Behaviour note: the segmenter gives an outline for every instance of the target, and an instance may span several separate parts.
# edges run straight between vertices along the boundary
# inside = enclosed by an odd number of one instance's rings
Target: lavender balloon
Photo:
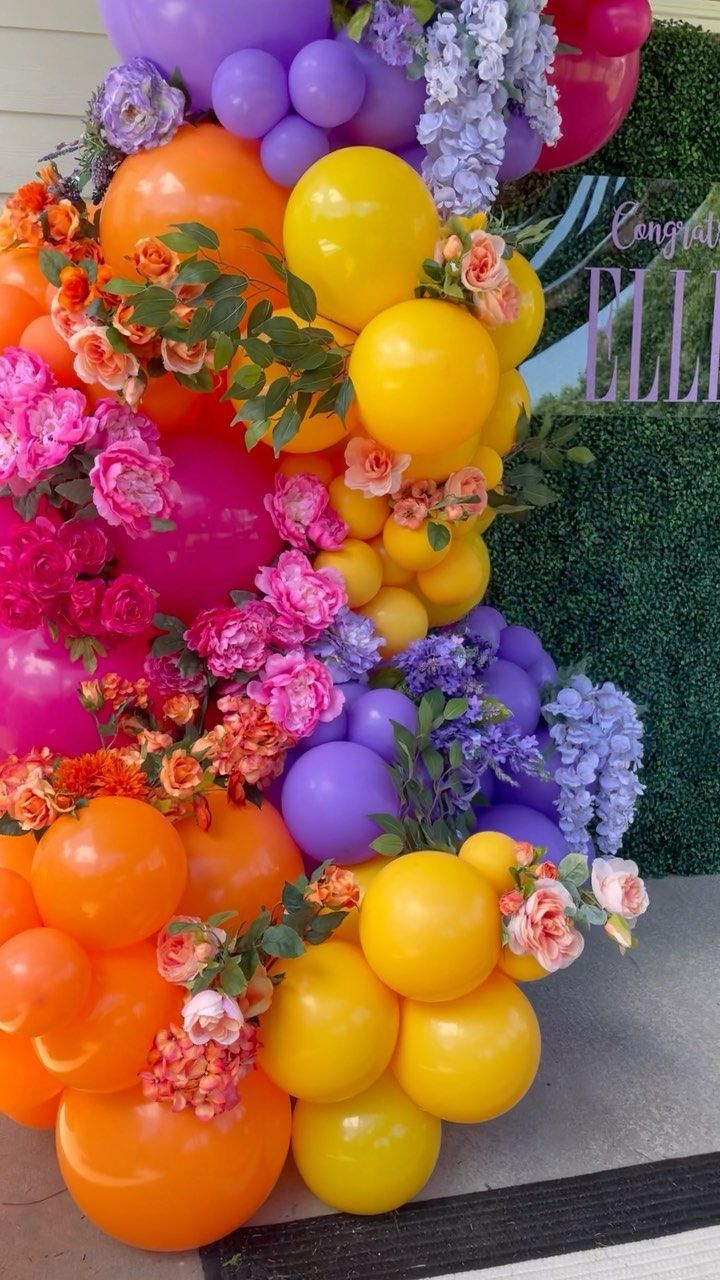
[[[516,804],[499,804],[478,810],[475,831],[499,831],[519,842],[527,841],[533,845],[547,848],[548,859],[557,864],[570,851],[566,841],[556,824],[544,815],[524,805]]]
[[[423,146],[416,144],[398,152],[399,157],[412,167],[422,177],[422,166],[427,154]]]
[[[533,129],[521,113],[511,112],[508,117],[504,159],[498,174],[498,182],[509,182],[516,181],[530,173],[537,163],[543,144],[539,133]]]
[[[515,625],[509,625],[501,632],[498,654],[499,658],[509,661],[527,670],[532,663],[540,659],[543,652],[541,641],[536,634],[527,628]]]
[[[260,157],[264,170],[273,181],[284,187],[292,188],[306,170],[328,153],[330,148],[327,133],[298,116],[287,116],[266,135],[261,145]]]
[[[496,609],[490,606],[478,606],[470,613],[465,621],[465,626],[469,635],[488,644],[497,652],[500,642],[501,632],[507,625],[504,616]]]
[[[232,54],[221,63],[213,79],[212,90],[213,108],[221,124],[231,133],[240,138],[253,139],[262,137],[286,116],[290,103],[287,74],[278,59],[260,49],[245,49]]]
[[[309,737],[302,739],[298,745],[298,751],[304,752],[318,746],[333,742],[344,741],[347,736],[348,724],[348,715],[343,711],[331,721],[319,723],[316,729]]]
[[[524,734],[530,734],[535,730],[540,716],[540,698],[536,684],[524,670],[512,663],[498,658],[483,674],[483,686],[486,694],[502,703],[510,711],[512,719],[509,726]]]
[[[99,0],[101,13],[111,39],[125,60],[140,55],[151,59],[168,77],[178,68],[190,92],[193,110],[208,110],[211,105],[211,88],[214,75],[223,60],[240,49],[263,49],[288,67],[299,50],[310,42],[328,36],[331,25],[330,0]]]
[[[291,835],[309,859],[319,863],[329,858],[341,865],[351,865],[368,860],[373,854],[370,844],[382,832],[367,815],[375,812],[398,816],[398,799],[385,764],[381,758],[367,748],[354,742],[324,744],[307,751],[292,767],[286,777],[282,798],[283,817]]]
[[[350,40],[342,33],[338,38],[338,43],[350,46],[365,75],[366,91],[361,107],[351,121],[342,127],[343,145],[366,145],[397,151],[415,144],[417,124],[424,107],[426,89],[424,79],[408,80],[404,68],[389,66],[369,47]]]
[[[552,657],[543,649],[542,655],[527,668],[528,673],[540,688],[546,684],[552,685],[556,683],[558,678],[558,669]]]
[[[415,704],[403,693],[390,689],[377,689],[365,693],[350,709],[348,715],[348,737],[350,741],[360,744],[375,752],[389,763],[394,763],[396,751],[392,721],[399,723],[413,733],[417,731],[418,716]]]
[[[362,66],[347,43],[333,40],[319,40],[308,45],[297,54],[289,70],[289,87],[291,100],[296,111],[311,123],[327,129],[336,127],[351,119],[358,111],[365,97],[366,79]]]
[[[498,781],[495,791],[495,799],[498,803],[527,806],[545,815],[556,822],[559,814],[555,803],[560,794],[560,786],[554,780],[556,770],[561,767],[561,759],[553,745],[547,728],[542,728],[537,733],[538,743],[543,754],[545,771],[551,776],[546,781],[537,776],[523,773],[510,775],[516,784]]]

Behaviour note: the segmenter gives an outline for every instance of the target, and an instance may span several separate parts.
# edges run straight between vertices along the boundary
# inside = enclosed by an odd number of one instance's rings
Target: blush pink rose
[[[134,411],[129,405],[110,399],[103,399],[96,405],[88,419],[88,447],[95,449],[103,449],[118,441],[131,441],[140,438],[151,446],[156,445],[159,439],[158,427],[146,415]]]
[[[403,473],[411,463],[411,456],[405,453],[397,454],[372,440],[356,437],[348,443],[345,453],[347,468],[344,479],[345,486],[349,489],[361,491],[368,497],[389,495],[398,491],[401,485]]]
[[[212,674],[220,678],[231,678],[236,671],[255,672],[263,667],[269,655],[270,634],[275,620],[274,610],[263,602],[251,601],[237,608],[204,610],[185,633],[185,638],[190,648],[199,653],[205,659]]]
[[[101,609],[106,586],[100,578],[78,580],[73,586],[67,596],[66,611],[70,625],[80,636],[97,636],[103,629],[101,618]]]
[[[144,581],[134,574],[120,574],[108,587],[103,598],[101,612],[101,620],[104,627],[112,634],[126,636],[140,635],[148,631],[155,612],[155,595]]]
[[[254,582],[276,614],[272,629],[272,638],[280,645],[296,645],[315,640],[327,629],[340,611],[347,603],[347,596],[343,580],[337,572],[331,569],[315,570],[305,555],[298,550],[282,553],[275,567],[262,567]]]
[[[612,915],[618,915],[627,920],[635,920],[648,909],[649,899],[644,881],[639,877],[637,864],[633,861],[615,857],[596,859],[592,866],[591,879],[592,889],[601,907]]]
[[[524,907],[525,899],[523,894],[520,890],[516,889],[507,891],[499,898],[499,907],[501,915],[506,916],[514,916]]]
[[[520,311],[520,292],[509,276],[497,290],[481,292],[475,295],[474,304],[479,319],[487,328],[496,328],[508,323],[513,323],[518,319]]]
[[[168,924],[172,924],[182,921],[195,926],[180,933],[168,933],[168,925],[159,932],[157,940],[157,970],[165,980],[176,985],[191,984],[207,963],[214,959],[226,937],[224,930],[208,930],[198,916],[175,916]]]
[[[57,386],[57,382],[48,365],[39,355],[16,347],[6,347],[0,356],[0,408],[10,411],[26,409],[39,395],[53,391]]]
[[[488,505],[487,486],[483,473],[476,467],[466,466],[451,474],[444,486],[444,498],[459,497],[472,500],[457,504],[450,504],[445,509],[445,517],[451,521],[457,521],[481,515]]]
[[[334,685],[327,667],[315,658],[300,650],[293,650],[286,654],[273,654],[268,660],[262,677],[247,686],[247,692],[253,700],[266,706],[274,723],[296,738],[308,737],[320,723],[332,721],[341,711],[344,704],[344,695]]]
[[[481,229],[471,234],[471,247],[462,260],[461,275],[464,286],[474,293],[498,290],[508,277],[508,269],[503,257],[506,246],[502,237],[489,234]]]
[[[178,486],[170,480],[171,461],[154,451],[141,439],[131,441],[116,441],[97,456],[90,472],[90,478],[95,506],[102,519],[112,526],[122,526],[131,537],[147,537],[153,532],[152,520],[168,518],[179,495]]]
[[[295,549],[307,552],[315,545],[327,550],[336,548],[341,545],[347,535],[347,525],[333,512],[328,509],[329,497],[324,485],[313,475],[304,473],[290,477],[276,475],[274,492],[266,496],[264,504],[281,538]]]
[[[170,372],[191,376],[198,373],[204,366],[208,352],[207,342],[201,341],[190,346],[182,342],[163,339],[161,345],[161,356],[165,369]]]
[[[227,1046],[235,1043],[239,1038],[244,1022],[243,1014],[236,1000],[218,991],[208,990],[200,993],[190,999],[183,1007],[183,1027],[192,1042],[197,1045],[206,1044],[212,1040],[221,1045]]]
[[[99,325],[86,325],[75,333],[69,340],[69,346],[75,355],[74,368],[77,375],[81,380],[89,384],[99,383],[108,390],[120,392],[130,378],[134,378],[139,372],[139,363],[136,357],[130,353],[116,352],[107,338],[107,328]]]
[[[583,936],[575,927],[567,913],[575,911],[572,896],[559,882],[541,879],[537,881],[535,891],[525,900],[523,909],[511,917],[507,927],[509,948],[516,955],[532,955],[545,970],[552,972],[568,967],[582,953],[584,946]]]

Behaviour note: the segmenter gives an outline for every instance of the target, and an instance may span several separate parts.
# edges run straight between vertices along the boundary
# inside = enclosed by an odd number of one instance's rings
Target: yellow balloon
[[[529,419],[532,411],[532,404],[526,382],[515,368],[501,374],[497,399],[482,429],[481,444],[492,449],[500,455],[505,456],[515,445],[517,437],[517,425],[522,411]]]
[[[379,652],[383,658],[390,658],[403,651],[412,643],[426,636],[429,628],[428,614],[421,602],[408,589],[392,587],[382,587],[371,601],[361,607],[360,612],[372,619],[378,633],[383,639],[383,644]]]
[[[516,955],[507,947],[503,947],[498,964],[498,969],[515,982],[532,982],[541,980],[550,976],[549,971],[545,970],[532,955]]]
[[[450,544],[440,550],[435,550],[430,543],[425,524],[417,529],[410,529],[398,523],[393,517],[389,518],[383,529],[383,543],[388,554],[395,563],[405,569],[415,572],[427,570],[439,565],[449,554]]]
[[[484,474],[488,490],[495,489],[501,483],[504,471],[504,467],[501,456],[494,450],[482,444],[476,450],[471,465],[478,468]]]
[[[435,1005],[408,1000],[403,1002],[399,1043],[393,1066],[400,1085],[422,1109],[445,1120],[458,1123],[478,1123],[498,1117],[516,1105],[531,1086],[539,1066],[541,1047],[540,1028],[529,1000],[511,980],[496,970],[481,987],[459,999]]]
[[[399,1021],[397,997],[379,981],[356,946],[332,939],[321,946],[311,947],[299,958],[283,962],[286,976],[276,990],[270,1011],[262,1018],[260,1064],[269,1078],[294,1097],[314,1102],[333,1102],[352,1097],[374,1083],[387,1068],[395,1048]]]
[[[439,1121],[423,1111],[407,1097],[391,1073],[386,1073],[366,1091],[347,1101],[325,1105],[301,1101],[296,1105],[293,1121],[292,1148],[297,1170],[313,1194],[333,1209],[353,1214],[370,1215],[386,1213],[403,1205],[420,1191],[432,1174],[440,1152],[441,1126]]]
[[[309,169],[298,181],[288,201],[284,224],[284,248],[291,271],[311,285],[317,295],[319,311],[358,331],[381,311],[413,296],[423,260],[431,256],[439,233],[439,220],[433,201],[421,178],[408,164],[386,151],[368,147],[353,147],[328,154]]]
[[[545,301],[542,286],[537,273],[523,255],[515,250],[507,263],[510,275],[520,292],[520,309],[518,319],[512,323],[505,324],[488,331],[498,354],[501,372],[507,372],[519,366],[533,351],[541,335],[545,318]]]
[[[381,535],[371,541],[370,545],[380,558],[382,565],[382,585],[387,586],[403,587],[413,582],[415,577],[414,572],[399,565],[388,553]]]
[[[474,436],[451,449],[435,453],[416,454],[412,458],[409,466],[403,474],[403,479],[432,479],[438,481],[446,480],[452,473],[470,464],[480,441],[480,436]]]
[[[440,605],[432,603],[418,592],[418,597],[426,610],[431,628],[441,627],[451,625],[463,618],[481,601],[483,595],[470,597],[454,605]]]
[[[353,866],[352,870],[360,889],[360,905],[363,900],[369,886],[380,872],[387,864],[387,860],[382,857],[375,857],[366,862]],[[360,941],[359,928],[359,922],[360,914],[358,910],[353,910],[348,913],[340,926],[333,935],[335,939],[359,945]]]
[[[499,832],[483,831],[471,836],[462,846],[459,852],[460,859],[471,864],[492,884],[498,895],[514,889],[516,885],[509,868],[516,864],[516,843],[511,837]]]
[[[478,434],[496,399],[500,379],[496,352],[486,329],[464,309],[451,303],[418,298],[390,308],[371,321],[357,338],[350,362],[350,375],[356,391],[359,414],[369,435],[397,452],[431,453],[441,446],[451,449]]]
[[[497,510],[488,506],[478,519],[475,529],[476,533],[481,535],[487,531],[497,518]]]
[[[368,540],[379,535],[390,514],[390,506],[387,497],[368,497],[362,491],[346,488],[343,476],[338,476],[330,485],[329,490],[331,505],[340,517],[347,523],[351,537]]]
[[[453,542],[447,556],[439,566],[418,574],[418,585],[423,595],[431,602],[443,606],[452,606],[468,598],[481,597],[487,589],[490,576],[490,566],[489,555],[484,562],[467,539],[461,539]]]
[[[379,555],[366,543],[354,538],[348,538],[339,550],[319,553],[314,562],[314,568],[333,568],[343,577],[350,607],[357,608],[366,604],[377,596],[382,584],[382,565]]]
[[[489,974],[497,963],[500,947],[500,919],[496,893],[475,869],[450,854],[434,851],[410,853],[390,862],[367,889],[360,917],[360,942],[369,964],[385,984],[402,995],[424,1001],[448,1001],[475,989]]]

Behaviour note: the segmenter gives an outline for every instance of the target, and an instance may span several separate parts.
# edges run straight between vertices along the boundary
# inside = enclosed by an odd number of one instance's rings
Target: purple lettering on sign
[[[615,301],[619,297],[621,290],[621,267],[590,267],[590,304],[586,374],[586,399],[590,402],[614,402],[617,397],[618,374],[617,357],[613,361],[613,369],[610,387],[604,395],[598,396],[596,392],[596,372],[599,335],[602,331],[605,337],[608,359],[612,358],[612,310],[603,329],[600,325],[600,281],[602,273],[606,272],[612,278],[615,288]]]
[[[646,268],[634,270],[635,283],[633,301],[628,402],[653,403],[659,401],[660,365],[660,357],[656,359],[655,374],[651,388],[646,395],[641,395],[639,386],[641,370],[643,318],[643,311]]]

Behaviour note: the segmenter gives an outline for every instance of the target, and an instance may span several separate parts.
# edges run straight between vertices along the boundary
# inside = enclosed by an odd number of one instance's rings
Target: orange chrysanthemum
[[[123,758],[119,751],[102,749],[96,752],[73,758],[64,759],[58,768],[55,778],[55,787],[58,792],[64,792],[77,798],[89,799],[101,796],[116,796],[147,800],[151,792],[147,777],[138,765]]]

